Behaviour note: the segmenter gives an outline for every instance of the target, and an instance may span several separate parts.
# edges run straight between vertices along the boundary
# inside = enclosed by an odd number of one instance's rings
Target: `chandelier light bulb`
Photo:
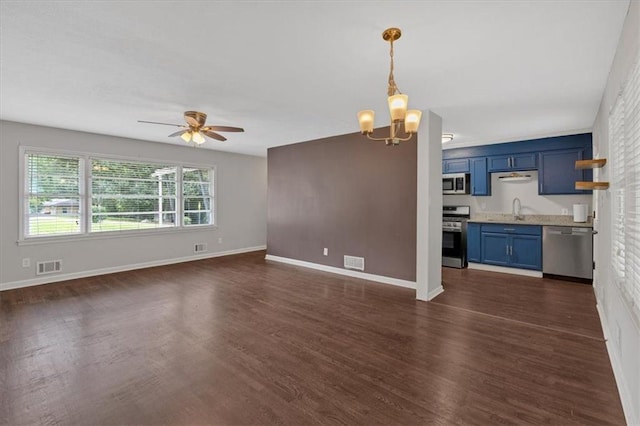
[[[360,129],[363,134],[373,132],[375,112],[372,110],[363,110],[358,113],[358,118]]]
[[[396,94],[388,98],[388,103],[392,121],[395,122],[402,121],[405,117],[407,109],[408,101],[408,96],[401,94]]]
[[[405,133],[417,133],[418,128],[420,124],[421,117],[422,111],[418,110],[408,110],[406,114],[404,123],[405,125]]]

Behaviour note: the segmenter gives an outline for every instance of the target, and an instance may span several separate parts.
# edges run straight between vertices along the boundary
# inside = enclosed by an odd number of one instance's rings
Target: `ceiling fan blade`
[[[176,132],[169,135],[167,136],[169,137],[173,137],[180,136],[186,132],[190,131],[187,129],[183,130],[181,130]]]
[[[189,126],[197,128],[200,127],[200,123],[193,117],[186,115],[184,117],[186,122],[190,125]]]
[[[177,124],[165,123],[149,121],[138,120],[139,123],[143,123],[154,124],[164,125],[180,127],[184,128],[188,126]]]
[[[202,130],[201,133],[211,138],[221,141],[226,141],[227,139],[223,136],[217,133],[207,130]]]
[[[243,128],[227,126],[207,126],[207,127],[203,129],[208,130],[209,130],[225,132],[244,132]]]

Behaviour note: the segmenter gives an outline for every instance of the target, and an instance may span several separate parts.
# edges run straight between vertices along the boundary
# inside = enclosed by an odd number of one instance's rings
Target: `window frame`
[[[218,229],[218,220],[217,209],[218,205],[217,194],[217,166],[210,164],[182,162],[152,158],[138,158],[127,156],[31,146],[19,145],[19,174],[18,233],[17,245],[41,244],[70,241],[130,237],[197,231],[201,231],[205,228],[212,229]],[[175,226],[158,228],[91,232],[90,222],[92,218],[92,195],[91,190],[92,176],[91,171],[92,159],[130,162],[148,164],[158,164],[175,166],[177,171],[176,182],[176,215],[179,220]],[[79,162],[80,196],[80,232],[71,234],[58,234],[34,236],[27,236],[28,228],[26,221],[28,217],[28,172],[27,157],[29,155],[46,155],[78,158]],[[182,168],[191,168],[208,169],[210,173],[209,180],[212,193],[211,198],[211,224],[202,224],[184,225],[183,208]]]
[[[624,302],[630,309],[635,320],[640,324],[640,267],[637,263],[637,259],[640,254],[640,236],[633,232],[640,224],[640,212],[638,200],[635,195],[640,189],[640,157],[636,156],[633,148],[638,149],[635,140],[640,133],[640,118],[638,114],[640,106],[640,56],[638,56],[609,112],[608,133],[608,146],[611,162],[610,166],[611,216],[610,226],[612,251],[610,267],[611,279],[620,290]],[[622,196],[622,208],[618,205],[619,191]],[[622,226],[618,226],[617,218],[621,218]],[[622,249],[622,255],[617,254],[620,245]],[[622,236],[615,231],[624,230]],[[627,102],[627,96],[632,102]]]

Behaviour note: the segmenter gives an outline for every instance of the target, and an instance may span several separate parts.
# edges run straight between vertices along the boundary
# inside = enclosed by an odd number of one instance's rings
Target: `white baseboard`
[[[427,296],[427,301],[431,301],[432,300],[440,294],[444,292],[444,289],[442,285],[439,286],[439,287],[435,289],[430,291]]]
[[[266,260],[274,261],[323,271],[351,277],[363,279],[407,288],[416,289],[416,283],[412,281],[403,280],[395,278],[377,275],[329,266],[309,262],[288,258],[271,255],[267,254],[265,257]]]
[[[476,263],[468,262],[468,268],[471,269],[512,274],[531,277],[542,278],[543,276],[542,271],[535,271],[523,269],[514,268],[506,267],[491,265]]]
[[[230,255],[265,250],[267,246],[263,245],[262,246],[250,247],[225,251],[212,253],[206,253],[184,257],[171,259],[167,259],[120,266],[56,275],[48,275],[45,277],[2,283],[0,283],[0,291],[8,290],[39,285],[46,284],[74,279],[113,273],[146,268],[167,265]]]
[[[613,341],[609,338],[610,332],[608,322],[600,305],[598,302],[596,306],[600,319],[606,346],[621,401],[627,424],[630,425],[640,425],[640,412],[635,412],[640,408],[634,402],[631,393],[628,389],[628,385],[623,372],[621,361],[613,345]]]

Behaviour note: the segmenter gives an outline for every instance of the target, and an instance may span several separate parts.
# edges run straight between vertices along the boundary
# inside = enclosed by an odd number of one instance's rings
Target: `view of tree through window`
[[[214,170],[209,168],[197,168],[168,164],[147,163],[130,160],[103,159],[80,155],[63,155],[25,152],[24,213],[24,237],[52,236],[66,234],[93,233],[113,231],[129,231],[213,224],[213,186]],[[88,173],[84,173],[86,163]]]
[[[91,185],[92,203],[91,232],[171,227],[176,225],[176,176],[177,168],[174,166],[145,163],[92,159],[91,164]]]
[[[26,159],[27,163],[26,184],[27,191],[25,211],[26,215],[25,228],[25,235],[30,236],[68,234],[81,232],[80,217],[81,212],[80,183],[80,159],[62,156],[29,154]]]
[[[211,224],[212,202],[211,179],[209,175],[210,170],[206,169],[201,169],[183,168],[183,181],[184,225]]]

